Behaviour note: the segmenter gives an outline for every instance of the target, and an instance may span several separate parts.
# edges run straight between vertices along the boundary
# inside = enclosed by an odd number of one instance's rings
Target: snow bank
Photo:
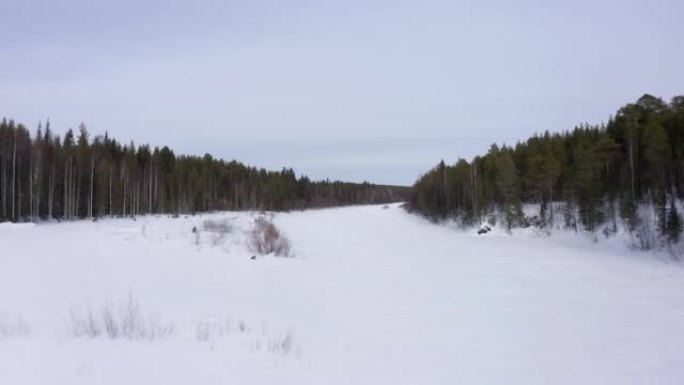
[[[0,222],[0,230],[19,230],[31,228],[35,226],[35,224],[33,223],[22,223],[4,222]]]

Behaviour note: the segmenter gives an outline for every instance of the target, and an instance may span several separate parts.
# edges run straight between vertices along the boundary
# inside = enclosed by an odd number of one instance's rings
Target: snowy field
[[[684,273],[683,266],[649,254],[629,251],[620,242],[595,244],[579,235],[540,237],[523,232],[512,236],[496,232],[481,236],[431,224],[394,206],[371,206],[280,214],[272,220],[290,239],[294,258],[266,256],[254,259],[245,244],[257,213],[225,213],[175,218],[165,216],[33,225],[0,224],[0,384],[527,384],[684,384]],[[220,232],[203,229],[207,218],[229,225]]]

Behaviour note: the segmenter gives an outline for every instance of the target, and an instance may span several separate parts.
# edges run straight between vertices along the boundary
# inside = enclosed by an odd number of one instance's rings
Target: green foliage
[[[432,217],[451,217],[466,223],[477,221],[496,210],[501,214],[507,227],[525,226],[526,222],[520,209],[522,203],[539,203],[541,210],[533,222],[536,226],[543,227],[553,220],[554,208],[561,206],[565,227],[594,232],[602,228],[607,233],[615,233],[617,214],[630,231],[636,231],[641,224],[637,209],[640,204],[650,204],[655,210],[657,226],[661,235],[673,242],[677,241],[681,230],[676,206],[665,207],[669,199],[684,199],[684,96],[675,96],[669,104],[651,95],[644,95],[635,103],[625,105],[604,126],[581,125],[563,133],[535,135],[513,147],[493,145],[486,155],[476,157],[469,163],[461,158],[452,166],[443,164],[425,174],[415,183],[410,201],[412,209]],[[442,175],[447,175],[447,183],[442,186]]]
[[[192,213],[211,210],[287,210],[355,204],[383,203],[406,200],[410,188],[404,187],[324,181],[311,182],[306,176],[297,177],[292,169],[285,168],[280,171],[269,171],[248,166],[234,160],[227,162],[207,154],[201,157],[177,155],[168,147],[152,148],[148,145],[122,144],[106,135],[92,137],[83,123],[79,127],[77,138],[70,128],[62,140],[54,136],[48,122],[43,133],[40,125],[34,139],[24,127],[4,118],[0,125],[0,221],[18,221],[53,218],[67,220],[87,217],[136,215],[150,213]]]
[[[670,206],[668,212],[665,231],[668,240],[673,243],[678,243],[683,229],[682,228],[681,218],[680,217],[674,201],[671,201]]]
[[[517,168],[510,153],[504,149],[504,151],[494,154],[495,180],[495,186],[499,196],[499,204],[502,209],[507,229],[510,229],[519,225],[522,221],[523,217],[521,208],[520,181]]]

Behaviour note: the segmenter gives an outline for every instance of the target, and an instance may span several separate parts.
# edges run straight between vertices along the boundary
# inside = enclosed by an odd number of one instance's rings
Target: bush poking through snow
[[[292,332],[290,331],[279,337],[270,339],[267,346],[269,352],[280,355],[285,355],[289,354],[292,350],[294,346],[294,337]]]
[[[248,240],[250,249],[254,252],[263,255],[273,254],[277,256],[290,257],[291,246],[289,241],[277,228],[271,221],[263,217],[260,217],[255,220],[255,225]]]
[[[262,350],[275,355],[284,356],[289,354],[299,348],[291,331],[281,334],[275,334],[267,333],[262,322],[261,333],[255,333],[256,329],[239,319],[212,317],[201,319],[193,325],[185,323],[161,323],[155,318],[144,316],[137,302],[131,295],[127,302],[120,306],[115,306],[109,301],[96,312],[91,307],[87,307],[81,312],[71,311],[71,316],[67,331],[71,337],[100,338],[106,338],[112,340],[150,341],[171,338],[178,338],[194,340],[198,342],[213,344],[232,335],[239,341],[249,341],[251,346],[258,351]],[[17,317],[17,322],[7,323],[0,317],[0,337],[28,333],[28,327]]]
[[[199,321],[196,326],[196,339],[199,341],[213,341],[230,333],[233,328],[232,321],[228,318],[223,319],[219,318],[210,318]]]
[[[72,336],[93,338],[106,337],[112,339],[145,340],[153,340],[167,336],[173,332],[173,327],[169,325],[163,325],[153,318],[144,316],[137,302],[133,297],[129,296],[127,303],[120,306],[116,306],[110,302],[105,303],[97,312],[90,307],[86,307],[81,313],[72,309],[70,313],[70,322],[67,328]]]
[[[26,335],[30,333],[30,329],[27,323],[20,317],[11,317],[11,318],[0,316],[0,337],[8,337],[20,335]]]
[[[207,219],[203,223],[203,230],[208,232],[212,232],[222,234],[226,234],[231,233],[233,228],[228,219],[218,220]]]
[[[203,222],[202,226],[202,230],[213,234],[212,239],[212,244],[216,246],[223,243],[227,234],[231,233],[233,231],[233,227],[228,219],[218,220],[208,219]],[[199,237],[199,232],[195,231],[196,233],[196,237]]]

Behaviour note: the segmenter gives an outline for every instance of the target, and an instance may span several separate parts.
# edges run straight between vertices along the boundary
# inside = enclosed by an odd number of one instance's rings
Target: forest
[[[84,124],[80,125],[77,134],[71,128],[61,137],[54,134],[48,120],[44,127],[40,123],[33,134],[23,125],[4,118],[0,124],[0,221],[69,220],[87,218],[131,216],[154,213],[176,214],[220,210],[263,210],[282,211],[345,205],[395,202],[408,200],[409,187],[375,185],[368,183],[348,183],[336,181],[312,181],[305,176],[297,177],[292,169],[285,168],[280,171],[269,171],[248,166],[235,160],[229,162],[214,158],[210,155],[196,156],[177,155],[168,147],[152,147],[148,145],[122,144],[106,135],[91,138]]]
[[[608,236],[623,228],[634,235],[640,248],[648,249],[659,244],[676,244],[683,229],[678,207],[684,196],[684,96],[676,96],[668,103],[657,97],[645,94],[634,103],[625,104],[605,123],[598,125],[582,124],[569,131],[557,133],[543,132],[513,146],[492,144],[487,153],[471,160],[459,159],[452,166],[442,162],[419,178],[413,187],[409,204],[411,209],[433,219],[453,219],[463,226],[475,226],[486,221],[499,221],[507,228],[535,226],[548,229],[555,225],[578,231],[602,232]],[[537,211],[531,214],[525,208],[533,204]]]

